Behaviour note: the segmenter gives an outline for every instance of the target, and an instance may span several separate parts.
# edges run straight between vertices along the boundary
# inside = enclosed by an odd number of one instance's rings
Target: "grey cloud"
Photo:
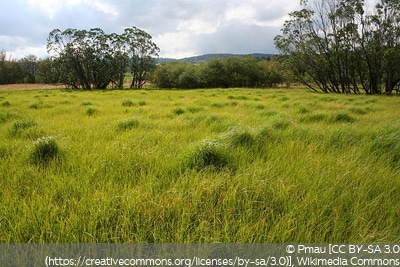
[[[241,54],[262,52],[260,53],[277,53],[273,43],[273,39],[279,30],[279,28],[269,27],[262,27],[254,25],[248,25],[237,21],[223,27],[217,32],[213,34],[198,36],[198,40],[196,41],[199,54],[208,53],[237,53]]]
[[[220,52],[241,53],[262,52],[271,53],[276,52],[273,42],[273,37],[279,33],[279,28],[254,22],[265,22],[279,19],[288,14],[288,3],[293,4],[293,0],[246,1],[232,0],[223,1],[207,0],[146,0],[97,0],[112,6],[117,11],[118,15],[109,14],[95,7],[92,2],[84,1],[77,5],[65,5],[51,17],[37,7],[29,4],[28,0],[6,1],[0,20],[2,27],[0,35],[8,38],[23,37],[26,42],[21,42],[21,46],[45,46],[48,33],[55,28],[64,29],[68,28],[87,29],[99,27],[108,32],[122,32],[124,28],[134,26],[144,29],[154,37],[159,36],[181,36],[187,40],[175,40],[169,41],[162,37],[163,43],[158,44],[161,49],[161,53],[163,57],[163,51],[173,51],[177,53],[215,53]],[[240,7],[245,5],[250,6],[255,12],[253,19],[244,21],[239,16],[226,21],[226,12],[231,9]],[[8,42],[8,46],[4,47],[6,43],[2,42],[0,41],[0,48],[9,51],[17,50],[15,42]],[[178,47],[168,47],[181,42]],[[209,24],[210,30],[204,30]],[[200,24],[197,28],[196,23]]]

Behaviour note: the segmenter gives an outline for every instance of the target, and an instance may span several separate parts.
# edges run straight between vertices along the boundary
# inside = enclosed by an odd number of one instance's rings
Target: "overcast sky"
[[[148,32],[161,50],[160,57],[180,58],[209,53],[277,53],[272,39],[279,33],[284,21],[287,17],[288,13],[299,8],[299,0],[6,0],[1,2],[0,29],[0,50],[4,50],[15,59],[31,54],[43,58],[47,56],[46,47],[46,40],[50,31],[56,28],[63,30],[69,28],[82,29],[101,28],[108,33],[122,33],[124,28],[135,26]]]

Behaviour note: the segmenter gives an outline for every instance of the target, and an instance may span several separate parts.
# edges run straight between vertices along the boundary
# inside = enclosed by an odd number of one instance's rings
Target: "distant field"
[[[223,89],[193,90],[127,90],[80,92],[40,88],[40,90],[1,90],[0,99],[0,242],[10,243],[75,242],[177,242],[181,243],[202,242],[246,243],[251,242],[400,242],[400,97],[354,95],[325,95],[302,90]]]
[[[49,89],[61,89],[65,87],[64,85],[60,85],[44,84],[9,84],[5,85],[0,85],[0,92],[3,91],[8,91],[15,90],[19,91],[28,90]]]

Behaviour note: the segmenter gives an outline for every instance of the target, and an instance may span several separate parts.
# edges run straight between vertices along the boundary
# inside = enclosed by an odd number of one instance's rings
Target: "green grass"
[[[246,243],[251,242],[357,243],[378,242],[399,242],[400,226],[400,98],[383,96],[325,95],[302,90],[212,89],[187,91],[163,90],[67,91],[61,90],[1,91],[0,119],[0,243],[81,242],[175,242],[179,243],[200,242]]]

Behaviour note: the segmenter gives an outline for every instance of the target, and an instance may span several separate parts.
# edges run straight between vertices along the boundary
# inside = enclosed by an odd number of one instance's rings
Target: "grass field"
[[[58,90],[1,91],[0,95],[0,243],[83,242],[174,242],[185,243],[220,242],[229,243],[272,242],[400,242],[400,97],[353,95],[327,95],[301,90],[218,89],[179,91],[173,90],[123,90],[83,92]]]

